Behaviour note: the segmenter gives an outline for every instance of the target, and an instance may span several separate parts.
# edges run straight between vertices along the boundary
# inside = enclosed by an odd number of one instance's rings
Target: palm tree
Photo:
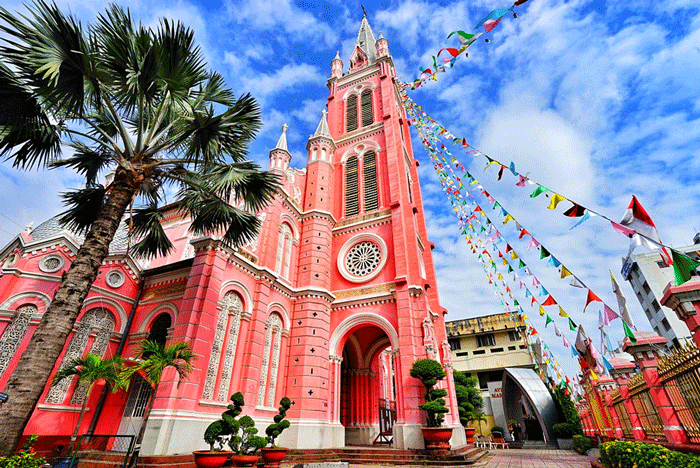
[[[135,442],[135,449],[131,458],[130,467],[135,465],[145,433],[146,425],[151,413],[164,370],[168,367],[174,367],[178,374],[178,384],[188,377],[194,357],[190,344],[185,342],[174,343],[168,346],[147,339],[139,345],[135,354],[136,365],[126,368],[119,377],[126,387],[134,374],[138,372],[152,387],[151,397],[143,415],[143,420]]]
[[[80,425],[84,416],[86,405],[89,399],[94,384],[101,380],[111,387],[113,391],[117,391],[120,386],[120,375],[123,359],[119,356],[104,359],[96,354],[88,353],[86,356],[73,359],[55,374],[52,385],[55,385],[67,378],[77,376],[77,385],[86,387],[80,412],[74,431],[72,435],[68,453],[71,453],[75,447],[77,437]]]
[[[219,234],[224,245],[234,247],[254,237],[261,223],[254,214],[270,202],[278,187],[277,177],[246,160],[248,145],[261,126],[259,106],[249,94],[236,98],[219,73],[208,71],[192,31],[178,22],[162,20],[155,30],[133,22],[129,12],[112,4],[88,28],[44,0],[35,0],[24,15],[15,15],[0,7],[0,153],[20,169],[70,167],[84,178],[85,186],[62,195],[67,206],[60,222],[86,237],[4,390],[12,395],[12,404],[0,407],[3,430],[0,436],[0,456],[12,453],[46,385],[117,230],[127,210],[131,254],[149,257],[167,253],[173,248],[160,223],[165,189],[176,189],[178,208],[191,219],[191,231],[196,235]],[[107,171],[115,173],[112,181],[106,186],[98,184],[98,175]],[[60,145],[71,147],[73,153],[63,157]]]

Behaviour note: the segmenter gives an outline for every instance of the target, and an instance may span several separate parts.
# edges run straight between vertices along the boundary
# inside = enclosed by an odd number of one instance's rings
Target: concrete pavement
[[[588,457],[569,450],[491,450],[489,455],[484,459],[476,464],[470,466],[482,468],[590,468],[590,461]]]

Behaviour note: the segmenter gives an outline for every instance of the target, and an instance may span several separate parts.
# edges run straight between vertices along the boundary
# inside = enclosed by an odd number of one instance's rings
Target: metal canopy
[[[555,444],[551,427],[557,422],[557,413],[556,406],[549,391],[540,378],[532,369],[524,368],[504,368],[502,387],[503,391],[502,402],[506,419],[519,419],[523,416],[518,402],[520,394],[525,397],[538,420],[542,429],[545,444]]]

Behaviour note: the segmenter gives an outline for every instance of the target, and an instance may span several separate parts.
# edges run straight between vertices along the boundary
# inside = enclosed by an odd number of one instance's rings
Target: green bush
[[[32,434],[19,451],[14,455],[7,457],[0,457],[0,468],[40,468],[47,461],[42,457],[37,457],[37,456],[32,447],[38,438],[36,434]]]
[[[553,425],[552,430],[555,437],[559,439],[571,439],[575,432],[575,428],[574,425],[568,422],[560,422],[562,423],[557,423]]]
[[[577,410],[572,400],[570,395],[566,395],[564,389],[558,388],[553,392],[558,402],[561,409],[564,421],[572,425],[573,429],[573,434],[583,434],[582,424]]]
[[[588,450],[592,448],[593,445],[591,439],[587,436],[575,434],[573,437],[573,446],[575,450],[581,454],[586,454]]]
[[[440,380],[445,378],[446,374],[441,364],[435,360],[429,359],[421,359],[414,362],[410,372],[411,377],[419,379],[426,389],[425,399],[425,403],[417,406],[426,412],[427,416],[427,427],[441,427],[444,420],[444,416],[449,410],[445,405],[445,401],[443,397],[447,396],[447,391],[443,389],[432,389]]]
[[[615,441],[600,444],[601,462],[607,468],[700,468],[700,457],[671,450],[658,445],[638,442]]]
[[[502,438],[505,434],[505,432],[503,427],[496,425],[494,425],[491,429],[491,433],[497,432],[501,434]]]
[[[483,402],[478,385],[478,381],[476,377],[467,377],[463,372],[455,371],[453,377],[455,384],[455,390],[459,414],[460,422],[465,428],[472,421],[481,420],[478,416],[481,412]]]

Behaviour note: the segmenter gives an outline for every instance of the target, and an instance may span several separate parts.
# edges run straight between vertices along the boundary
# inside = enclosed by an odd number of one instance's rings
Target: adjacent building
[[[667,339],[669,347],[677,346],[680,339],[690,338],[691,334],[687,327],[670,308],[661,305],[661,300],[664,294],[664,290],[669,283],[675,284],[673,267],[665,264],[662,260],[658,252],[651,251],[632,255],[627,258],[623,258],[623,265],[622,272],[623,278],[629,282],[653,330],[659,335]],[[700,258],[700,232],[694,236],[694,244],[689,246],[681,247],[674,249],[696,259]]]

